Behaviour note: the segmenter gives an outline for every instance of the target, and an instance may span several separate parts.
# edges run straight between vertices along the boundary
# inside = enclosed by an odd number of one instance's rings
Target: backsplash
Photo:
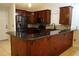
[[[56,27],[56,29],[62,29],[60,30],[66,29],[70,29],[70,26],[68,25],[55,25]],[[39,24],[28,24],[28,28],[38,28]],[[53,24],[47,24],[46,27],[46,29],[54,29],[54,28]]]
[[[56,27],[56,29],[62,29],[60,30],[66,29],[70,29],[70,26],[68,25],[55,25]],[[53,29],[54,27],[52,24],[51,25],[47,25],[46,28],[47,29]]]
[[[38,25],[34,24],[28,24],[28,28],[38,28]]]

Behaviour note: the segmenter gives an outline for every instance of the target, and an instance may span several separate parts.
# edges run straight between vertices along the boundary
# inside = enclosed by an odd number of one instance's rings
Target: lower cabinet
[[[30,56],[31,54],[30,49],[31,51],[30,47],[31,49],[31,41],[27,40],[26,42],[26,40],[22,40],[13,36],[11,36],[11,55],[14,56],[27,56],[25,55]]]
[[[32,54],[30,55],[35,56],[48,56],[49,54],[50,49],[49,51],[49,45],[48,38],[44,38],[37,40],[33,41],[32,47],[31,48],[31,52]]]
[[[17,39],[13,36],[11,36],[11,55],[14,56],[18,56],[17,47],[18,46],[17,43]]]
[[[66,33],[62,33],[59,35],[52,36],[48,39],[50,39],[50,54],[53,55],[57,55],[55,56],[59,55],[70,47],[72,46],[73,36],[73,32],[68,32]],[[55,52],[54,53],[54,51],[55,51]]]
[[[13,36],[11,36],[11,55],[14,56],[58,56],[59,55],[73,45],[72,44],[73,39],[72,41],[73,37],[73,32],[64,32],[66,33],[62,33],[55,35],[47,37],[39,38],[41,39],[29,40],[24,40],[17,38]]]

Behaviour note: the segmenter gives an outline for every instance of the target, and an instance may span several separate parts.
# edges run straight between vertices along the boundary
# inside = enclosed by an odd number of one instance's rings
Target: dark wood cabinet
[[[49,10],[47,10],[46,12],[45,10],[44,21],[46,24],[50,24],[51,15],[51,11]]]
[[[38,15],[37,18],[42,18],[43,23],[48,24],[50,24],[51,14],[51,10],[43,10],[41,11],[37,11]]]
[[[37,12],[34,12],[34,24],[37,24],[38,14]]]
[[[22,40],[13,36],[11,36],[11,55],[14,56],[27,56],[25,55],[30,56],[31,54],[30,50],[31,46],[31,41],[27,40],[27,41]]]
[[[31,55],[34,56],[48,56],[49,54],[50,49],[49,51],[49,45],[48,38],[41,38],[41,39],[33,41],[33,43],[31,49]]]
[[[56,46],[55,40],[56,42],[55,38],[56,40],[56,36],[51,36],[50,38],[49,36],[49,40],[50,52],[50,56],[54,56],[58,55],[57,51],[55,46]]]
[[[26,16],[26,12],[27,11],[23,10],[16,9],[16,15],[19,15]]]
[[[67,49],[72,46],[73,36],[73,32],[66,32],[68,33],[63,33],[59,35],[57,35],[50,37],[50,53],[51,51],[50,55],[59,55]]]
[[[23,10],[17,9],[16,8],[16,13],[19,15],[26,16],[27,20],[28,20],[28,24],[36,24],[37,22],[37,20],[39,17],[43,19],[43,23],[48,24],[50,24],[51,14],[51,10],[44,10],[32,12]]]
[[[27,15],[29,15],[28,20],[28,24],[35,24],[36,22],[35,17],[34,19],[35,15],[34,12],[31,12]]]
[[[18,43],[16,42],[18,42],[16,38],[13,37],[15,36],[11,36],[11,55],[14,56],[18,56],[17,48],[18,44],[17,46]],[[16,44],[16,45],[15,46],[15,44]]]
[[[66,50],[70,47],[72,46],[73,36],[73,32],[71,31],[63,33],[62,33],[55,35],[47,37],[40,38],[35,40],[29,40],[25,39],[25,40],[18,38],[14,37],[16,36],[11,36],[11,55],[14,56],[57,56],[64,52]]]
[[[65,42],[61,40],[63,40],[63,36],[61,34],[59,35],[55,35],[57,36],[50,37],[50,45],[52,50],[51,54],[52,52],[52,55],[59,55],[63,52],[63,48],[64,48],[66,47],[62,44]]]
[[[27,20],[27,23],[31,23],[30,22],[32,23],[33,22],[29,19],[33,18],[31,16],[31,12],[23,10],[17,9],[16,10],[16,16],[20,15],[21,16],[25,16]]]
[[[73,32],[69,32],[66,34],[65,32],[64,37],[64,42],[65,40],[64,44],[68,47],[72,46],[73,40],[71,40],[73,37]],[[66,42],[67,42],[67,43],[66,44]]]
[[[60,7],[60,19],[59,23],[65,25],[71,25],[72,15],[72,6],[68,6],[64,7]]]

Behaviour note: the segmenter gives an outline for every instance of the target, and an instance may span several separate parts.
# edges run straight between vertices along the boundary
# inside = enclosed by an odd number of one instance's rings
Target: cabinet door
[[[50,23],[51,13],[51,11],[49,10],[41,10],[43,11],[39,11],[35,12],[37,13],[37,19],[38,17],[42,18],[43,23],[48,24]]]
[[[50,16],[51,18],[50,14],[51,16],[51,11],[49,10],[45,10],[43,11],[39,11],[41,12],[41,16],[43,19],[43,23],[48,24],[50,24]]]
[[[55,48],[57,52],[57,55],[59,55],[64,51],[63,47],[64,48],[63,42],[64,43],[62,34],[58,34],[60,35],[56,35],[55,38]]]
[[[37,14],[38,12],[38,17],[42,18],[42,11],[38,11]]]
[[[31,52],[30,46],[31,48],[30,42],[32,41],[27,41],[29,40],[25,41],[21,39],[19,39],[13,36],[11,36],[11,55],[14,56],[26,56],[31,55],[31,54],[30,50]]]
[[[72,46],[73,38],[73,32],[68,32],[64,34],[64,39],[66,48],[70,48],[68,47]]]
[[[57,56],[58,54],[56,49],[56,45],[55,40],[56,39],[55,36],[51,36],[50,38],[49,36],[49,41],[50,53],[49,52],[50,56]],[[57,42],[58,42],[58,41],[57,40]]]
[[[69,25],[70,25],[70,24],[72,17],[72,7],[68,6],[69,7],[61,7],[60,10],[60,24]]]
[[[34,24],[35,22],[34,15],[35,14],[31,12],[29,15],[29,22],[30,24]]]
[[[18,15],[26,16],[26,11],[24,10],[16,9],[17,16]]]
[[[48,56],[49,54],[49,50],[48,39],[46,38],[42,38],[34,41],[33,42],[31,50],[31,54],[34,56]]]
[[[50,10],[46,10],[45,13],[44,20],[45,24],[50,24],[51,15],[51,11]]]
[[[16,38],[12,36],[11,37],[11,55],[14,56],[18,56],[17,47],[18,47]]]
[[[30,55],[30,47],[29,49],[30,45],[30,42],[29,41],[19,40],[18,41],[17,45],[18,45],[17,49],[19,57],[20,56],[26,56]]]
[[[35,23],[37,23],[38,13],[36,12],[34,12],[34,19]]]
[[[61,33],[60,35],[56,35],[51,37],[50,42],[51,49],[50,47],[51,51],[51,54],[56,56],[62,54],[60,53],[64,52],[64,48],[65,48],[64,44],[63,35]]]

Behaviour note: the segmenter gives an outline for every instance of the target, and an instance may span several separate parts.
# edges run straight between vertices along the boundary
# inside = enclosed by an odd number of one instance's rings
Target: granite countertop
[[[71,31],[73,30],[65,29],[67,30],[56,30],[46,31],[48,32],[44,31],[39,33],[33,33],[29,34],[26,32],[7,32],[8,34],[16,37],[21,39],[28,40],[34,40],[39,39],[45,37],[47,37],[55,35],[59,35],[59,34]]]

